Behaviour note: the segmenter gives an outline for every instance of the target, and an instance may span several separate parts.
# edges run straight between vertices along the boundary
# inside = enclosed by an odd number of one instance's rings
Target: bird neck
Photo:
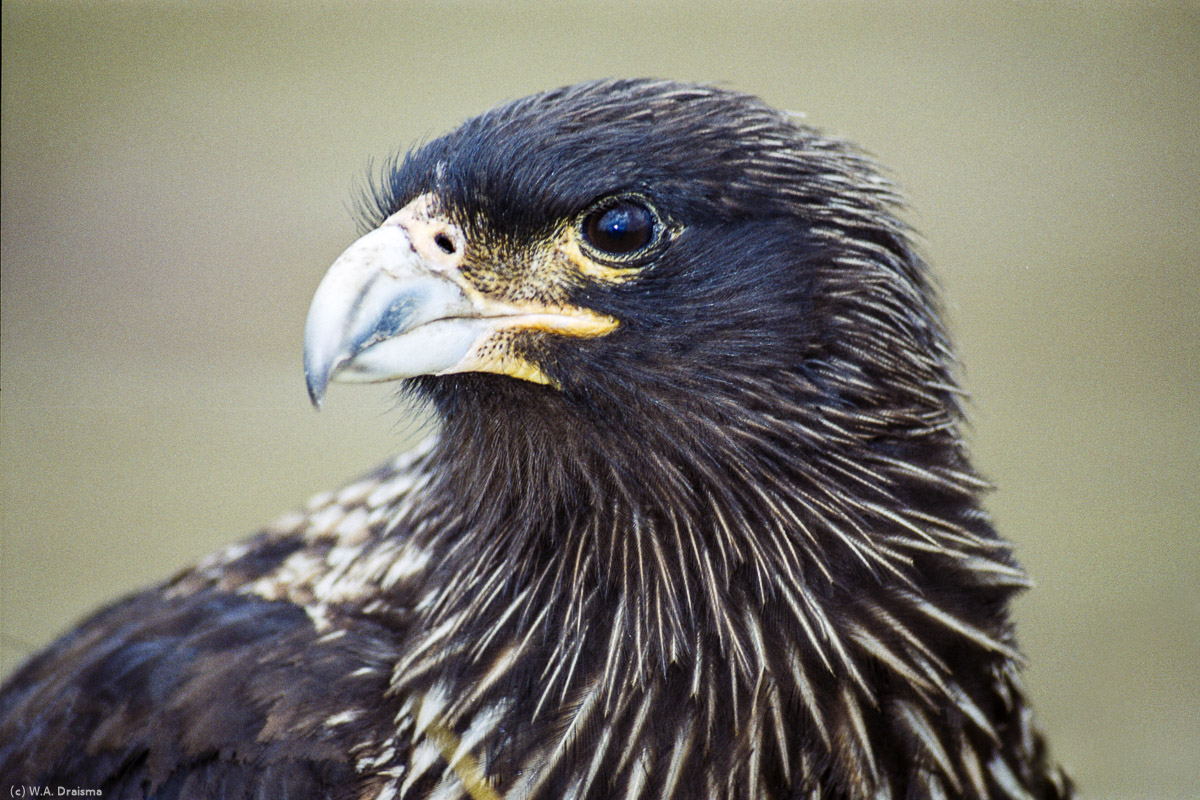
[[[975,502],[982,484],[970,471],[945,424],[917,431],[829,412],[763,420],[755,405],[780,410],[761,386],[757,402],[744,397],[735,416],[700,402],[685,414],[620,418],[591,411],[567,414],[549,392],[516,403],[502,391],[450,409],[437,442],[419,466],[421,506],[405,506],[395,525],[408,531],[410,551],[440,554],[423,583],[417,637],[393,672],[393,694],[417,699],[401,716],[419,732],[488,729],[501,741],[533,743],[550,730],[562,733],[553,753],[563,752],[597,712],[633,744],[656,714],[671,713],[688,752],[716,752],[730,743],[776,761],[776,769],[814,774],[818,764],[856,786],[856,796],[875,796],[913,741],[930,741],[939,720],[954,719],[961,749],[1020,740],[1021,692],[1007,620],[1007,601],[1026,581]],[[957,769],[947,761],[934,772],[960,787]]]
[[[981,588],[1005,597],[1026,580],[976,504],[983,484],[965,463],[952,428],[907,430],[892,419],[888,429],[827,409],[787,415],[801,404],[769,396],[790,389],[758,380],[742,397],[696,398],[685,409],[623,407],[570,407],[550,389],[539,387],[519,399],[510,397],[508,384],[494,384],[444,415],[445,431],[433,456],[440,478],[425,514],[429,530],[450,530],[456,559],[446,565],[448,585],[474,587],[436,606],[445,617],[538,619],[563,639],[560,648],[574,647],[585,627],[594,635],[620,630],[630,652],[616,654],[642,677],[690,658],[701,641],[740,667],[742,680],[752,683],[765,667],[748,620],[783,613],[794,621],[793,631],[816,658],[827,663],[847,626],[845,608],[864,598],[899,593],[930,596],[928,573],[937,572],[936,595],[948,604],[977,599]],[[979,621],[988,630],[1003,625],[999,618]],[[511,603],[523,606],[514,618]]]

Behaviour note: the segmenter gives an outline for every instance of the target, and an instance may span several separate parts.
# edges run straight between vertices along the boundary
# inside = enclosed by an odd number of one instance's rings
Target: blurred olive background
[[[1094,798],[1195,798],[1200,795],[1200,556],[1198,489],[1200,345],[1200,9],[1192,3],[963,6],[842,2],[524,5],[483,2],[408,4],[39,4],[3,3],[2,538],[0,549],[0,675],[100,603],[163,577],[406,446],[422,425],[397,409],[387,387],[337,387],[319,416],[307,405],[299,347],[308,300],[324,270],[356,234],[351,205],[367,165],[503,100],[576,80],[617,75],[652,75],[713,82],[752,92],[868,147],[906,187],[923,245],[940,273],[974,401],[971,437],[979,465],[999,486],[989,505],[1039,585],[1016,606],[1031,691],[1057,754]]]

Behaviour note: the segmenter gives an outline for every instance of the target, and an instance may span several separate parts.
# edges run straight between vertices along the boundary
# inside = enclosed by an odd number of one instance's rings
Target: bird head
[[[814,408],[854,411],[862,421],[883,414],[893,429],[901,416],[924,428],[954,405],[947,371],[950,361],[923,268],[892,213],[893,192],[865,157],[752,97],[711,87],[646,80],[593,82],[539,94],[495,108],[388,165],[367,203],[368,230],[329,270],[313,300],[306,328],[305,364],[310,396],[319,405],[331,380],[378,381],[401,379],[448,414],[481,404],[491,412],[534,407],[624,429],[697,415],[724,422],[770,400],[778,413],[816,416]]]

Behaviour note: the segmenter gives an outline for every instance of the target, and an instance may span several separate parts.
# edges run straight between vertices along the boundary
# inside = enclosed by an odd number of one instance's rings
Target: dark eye
[[[600,252],[611,255],[626,255],[645,248],[654,239],[656,219],[645,205],[633,200],[623,199],[599,207],[589,213],[583,221],[583,233],[587,243]]]

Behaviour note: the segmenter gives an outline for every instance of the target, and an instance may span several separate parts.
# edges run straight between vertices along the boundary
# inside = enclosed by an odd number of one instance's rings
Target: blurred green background
[[[644,74],[721,83],[807,113],[810,123],[857,140],[890,166],[912,200],[911,216],[941,277],[974,400],[971,437],[979,465],[1000,487],[989,506],[1039,585],[1016,606],[1031,690],[1056,752],[1093,798],[1195,798],[1200,795],[1200,455],[1200,9],[1193,3],[938,5],[843,2],[522,5],[483,2],[408,4],[41,4],[3,3],[2,536],[0,547],[0,675],[103,601],[157,580],[406,446],[421,424],[398,413],[386,387],[336,387],[322,415],[310,410],[301,378],[300,339],[309,297],[324,270],[355,235],[350,206],[366,165],[503,100],[583,78]]]

